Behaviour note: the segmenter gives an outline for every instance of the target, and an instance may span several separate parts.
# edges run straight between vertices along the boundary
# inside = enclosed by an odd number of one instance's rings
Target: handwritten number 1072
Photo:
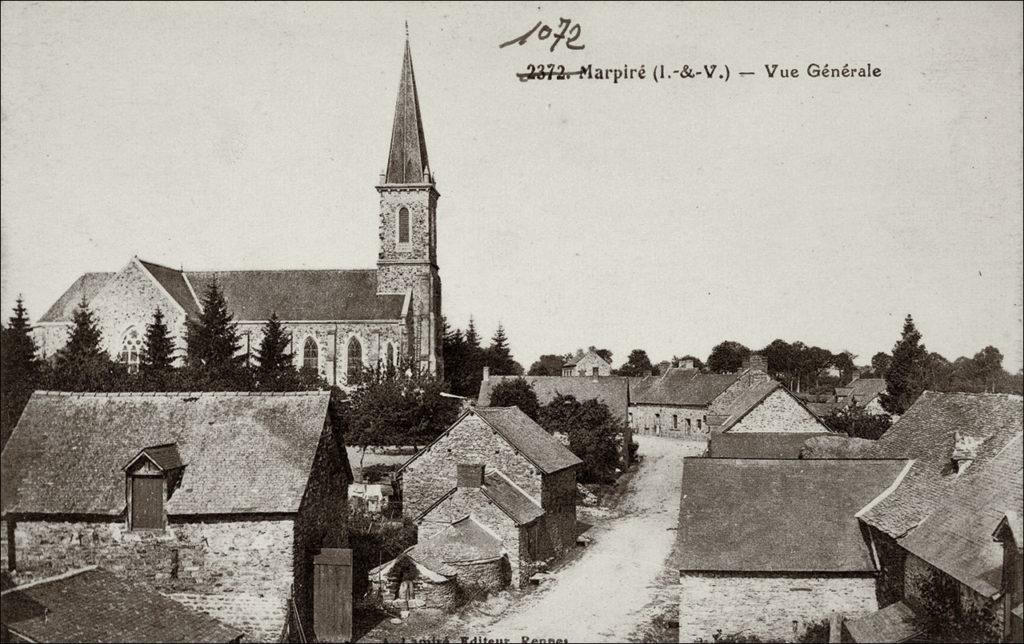
[[[539,21],[528,31],[522,35],[499,45],[500,49],[513,44],[524,45],[535,33],[538,40],[552,39],[550,51],[554,51],[557,45],[564,40],[565,47],[571,50],[584,50],[585,44],[574,44],[581,34],[581,25],[573,23],[571,19],[559,18],[559,32]]]

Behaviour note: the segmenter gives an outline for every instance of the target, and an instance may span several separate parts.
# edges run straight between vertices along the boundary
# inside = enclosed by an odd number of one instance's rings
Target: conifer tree
[[[248,388],[244,356],[236,355],[241,345],[236,325],[216,280],[209,284],[204,295],[201,314],[195,319],[186,320],[186,363],[193,386],[200,389],[217,390],[243,390]]]
[[[912,316],[908,314],[905,320],[901,338],[894,346],[890,364],[885,374],[886,390],[879,396],[882,407],[891,414],[903,414],[916,400],[926,386],[926,369],[929,355],[925,345],[920,342],[922,338],[921,333],[916,328]]]
[[[259,389],[272,388],[284,377],[295,371],[290,358],[286,351],[289,343],[289,338],[285,332],[276,313],[272,314],[263,327],[261,340],[256,357],[256,366],[254,372]]]
[[[175,346],[173,338],[165,322],[163,312],[159,307],[155,309],[151,323],[147,325],[142,351],[140,357],[140,374],[145,388],[153,390],[165,390],[170,384],[170,380],[174,370],[174,356]]]
[[[13,311],[14,315],[10,317],[8,326],[0,328],[0,390],[0,449],[4,445],[17,422],[32,392],[41,383],[43,363],[37,358],[37,348],[31,334],[31,325],[21,297],[19,296]]]
[[[64,347],[56,353],[54,365],[54,383],[58,389],[69,391],[104,391],[120,388],[123,384],[123,369],[112,360],[106,350],[102,348],[102,334],[94,315],[84,297],[72,317],[72,327],[68,333],[68,340]]]
[[[471,315],[469,321],[465,334],[465,339],[466,343],[471,349],[480,348],[480,340],[479,335],[476,329],[473,317]]]
[[[485,359],[492,372],[497,375],[522,375],[523,371],[522,366],[517,363],[512,357],[507,338],[503,325],[500,322],[496,331],[486,352]]]

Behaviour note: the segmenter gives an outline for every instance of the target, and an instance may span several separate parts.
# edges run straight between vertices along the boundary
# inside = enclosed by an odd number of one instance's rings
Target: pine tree
[[[163,390],[169,386],[174,367],[174,356],[175,346],[174,341],[166,324],[161,309],[157,308],[154,312],[152,322],[147,325],[142,351],[140,357],[140,374],[145,388],[153,390]]]
[[[480,339],[472,316],[470,316],[469,322],[465,334],[466,344],[473,348],[480,348]]]
[[[69,331],[67,344],[55,355],[54,370],[54,383],[58,389],[70,391],[103,391],[122,388],[123,382],[124,370],[112,360],[106,350],[102,348],[102,334],[94,315],[84,297],[73,314],[72,327]]]
[[[500,322],[496,331],[486,352],[485,359],[492,372],[497,375],[523,375],[523,368],[513,359],[503,325]]]
[[[261,340],[256,357],[256,365],[254,374],[260,388],[271,387],[284,376],[295,371],[290,357],[286,352],[289,342],[289,338],[285,332],[276,313],[272,314],[263,327]]]
[[[903,414],[916,400],[923,391],[926,383],[926,369],[929,355],[925,345],[920,343],[922,336],[916,328],[912,316],[908,314],[905,320],[901,338],[894,346],[890,365],[885,374],[887,389],[879,396],[882,407],[891,414]]]
[[[248,388],[244,356],[237,355],[240,345],[240,340],[236,325],[215,279],[207,288],[203,300],[202,311],[197,320],[187,319],[186,324],[186,341],[187,349],[186,360],[193,386],[200,389],[233,389],[240,390]]]
[[[8,327],[0,327],[0,393],[0,449],[4,445],[17,422],[33,390],[40,384],[43,364],[37,357],[37,348],[31,334],[31,325],[21,297],[19,295]]]

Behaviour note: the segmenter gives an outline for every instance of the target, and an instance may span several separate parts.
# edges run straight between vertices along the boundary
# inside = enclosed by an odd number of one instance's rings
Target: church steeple
[[[408,37],[407,32],[398,96],[395,111],[390,149],[385,177],[385,184],[410,184],[433,183],[429,170],[428,159]]]

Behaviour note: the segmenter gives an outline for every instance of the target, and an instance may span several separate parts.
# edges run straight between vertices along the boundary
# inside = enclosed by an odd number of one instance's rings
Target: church
[[[179,355],[184,355],[185,319],[200,314],[203,296],[210,283],[218,284],[236,321],[242,341],[240,351],[255,358],[266,320],[275,312],[291,338],[290,348],[296,368],[315,368],[329,383],[343,385],[363,368],[416,364],[421,370],[439,375],[443,372],[441,349],[441,285],[436,255],[437,235],[436,207],[439,196],[429,165],[410,49],[406,41],[387,165],[376,188],[380,196],[379,225],[380,250],[376,269],[192,271],[170,268],[134,257],[117,272],[91,272],[81,275],[36,323],[33,333],[43,357],[51,356],[65,344],[75,310],[84,299],[92,310],[101,329],[106,350],[133,370],[137,370],[146,327],[159,307],[176,341]]]

